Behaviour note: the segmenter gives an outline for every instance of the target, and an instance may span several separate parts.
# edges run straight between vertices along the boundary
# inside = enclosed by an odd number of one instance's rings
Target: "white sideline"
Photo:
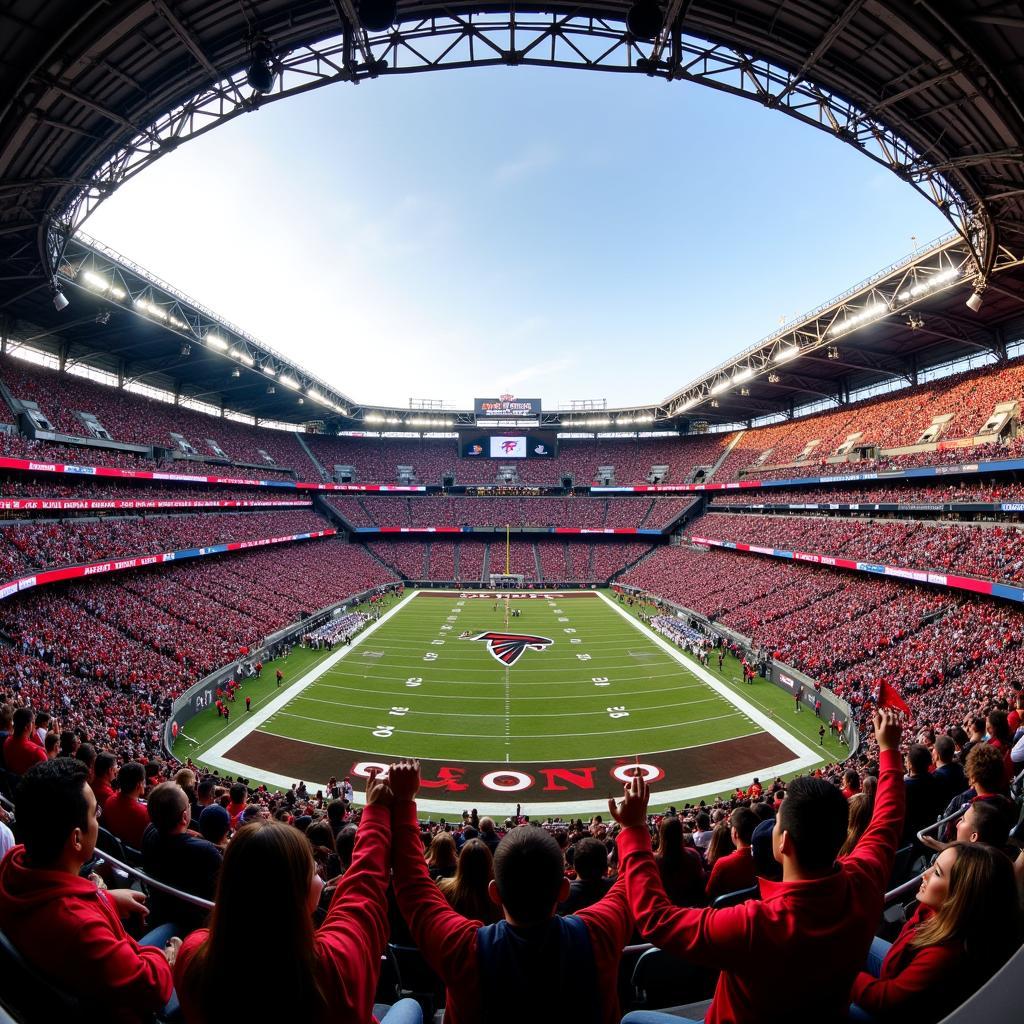
[[[351,647],[344,647],[323,661],[297,684],[286,690],[245,721],[244,725],[218,740],[199,760],[235,775],[254,778],[288,790],[296,779],[227,758],[223,755],[304,690],[421,592],[413,591],[355,639]],[[764,777],[769,778],[797,771],[823,761],[822,757],[701,667],[688,659],[676,648],[641,623],[598,590],[596,595],[633,625],[644,637],[659,646],[676,661],[798,756],[790,760],[758,769]],[[657,791],[651,796],[658,804],[690,801],[725,792],[750,782],[752,773],[746,772],[741,775],[668,791]],[[522,802],[522,814],[542,816],[607,812],[607,798],[561,802]],[[417,809],[428,813],[459,815],[464,804],[454,801],[418,799]],[[479,801],[481,813],[504,813],[518,802],[519,793],[494,794],[494,803],[486,807]],[[319,782],[305,780],[310,789],[326,789],[326,780]],[[454,591],[451,596],[473,591]]]
[[[246,716],[243,724],[213,744],[199,759],[207,763],[247,777],[253,775],[287,789],[297,780],[273,773],[223,757],[225,753],[244,739],[312,684],[350,652],[356,648],[416,596],[417,592],[413,591],[369,627],[356,636],[350,646],[346,645],[330,655],[302,678],[300,682],[287,688],[255,713]]]

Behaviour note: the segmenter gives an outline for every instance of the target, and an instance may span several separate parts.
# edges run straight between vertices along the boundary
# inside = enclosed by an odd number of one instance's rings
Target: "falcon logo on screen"
[[[513,634],[489,631],[465,638],[485,642],[491,655],[505,665],[510,666],[514,664],[528,648],[538,651],[542,651],[553,643],[551,639],[540,636],[532,635]]]
[[[505,454],[509,454],[515,452],[519,446],[517,441],[513,440],[506,440],[501,443],[501,449]]]
[[[535,454],[539,456],[544,456],[549,454],[548,450],[545,445],[541,444],[537,444],[534,449]]]

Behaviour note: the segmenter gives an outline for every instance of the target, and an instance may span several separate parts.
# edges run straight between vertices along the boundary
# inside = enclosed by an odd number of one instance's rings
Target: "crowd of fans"
[[[417,815],[418,764],[404,761],[369,779],[359,805],[348,778],[312,795],[302,782],[281,793],[185,767],[115,756],[103,734],[65,728],[63,719],[39,717],[21,704],[0,710],[7,769],[16,772],[17,841],[0,866],[0,927],[31,964],[60,987],[125,1020],[168,1009],[192,1023],[232,1013],[238,994],[223,982],[231,965],[285,942],[290,954],[261,999],[261,1013],[394,1024],[417,1024],[439,1004],[454,1022],[483,1019],[500,987],[539,994],[545,1019],[593,1005],[592,1019],[615,1024],[622,1018],[620,959],[629,941],[649,941],[673,957],[674,989],[702,998],[706,1021],[761,1020],[768,999],[774,1019],[911,1020],[934,1024],[975,992],[1016,953],[1021,939],[1019,880],[1024,858],[1007,839],[1020,811],[1007,796],[1003,739],[1021,730],[1021,700],[1010,713],[992,705],[983,721],[988,740],[955,726],[913,732],[889,709],[874,712],[869,751],[860,766],[740,787],[731,798],[650,813],[647,784],[635,778],[609,806],[609,819],[531,821],[517,812],[501,822],[466,809],[453,823],[424,821]],[[883,897],[904,842],[951,806],[963,815],[948,835],[919,848],[923,857],[935,852],[898,932],[882,921]],[[102,875],[89,875],[102,827],[133,848],[149,877],[213,902],[212,914],[164,894],[108,889]],[[388,941],[418,950],[418,1000],[375,1005],[382,956]],[[778,986],[778,958],[816,965],[795,983]],[[34,730],[61,726],[58,755],[48,759]],[[626,1014],[622,1024],[680,1021],[647,1009]]]
[[[77,412],[92,413],[115,441],[159,446],[186,454],[192,454],[178,445],[172,434],[182,435],[197,456],[220,459],[222,453],[229,461],[296,471],[302,479],[318,476],[293,432],[256,427],[195,411],[182,406],[118,389],[71,374],[48,369],[14,358],[5,358],[0,361],[0,377],[16,400],[34,400],[57,431],[73,436],[90,436]]]
[[[952,415],[940,438],[940,443],[977,436],[999,402],[1024,401],[1024,362],[1016,360],[999,368],[984,367],[826,412],[744,432],[716,476],[717,481],[735,479],[742,473],[762,475],[756,466],[783,466],[801,459],[817,467],[856,433],[856,444],[876,446],[884,450],[916,445],[937,416]],[[985,457],[975,449],[957,448],[921,454],[925,465]],[[828,473],[863,469],[864,463],[827,467]]]
[[[445,476],[453,476],[457,484],[493,484],[497,480],[499,467],[513,465],[520,483],[559,485],[567,474],[579,486],[603,482],[601,467],[612,466],[614,484],[647,483],[654,466],[669,467],[662,475],[662,483],[691,483],[698,469],[709,470],[722,455],[731,435],[718,433],[680,438],[639,437],[619,439],[560,439],[557,457],[546,459],[506,460],[461,456],[456,438],[411,440],[307,435],[305,440],[329,474],[334,475],[336,467],[352,467],[356,482],[398,482],[398,466],[412,467],[412,477],[417,483],[440,485]]]
[[[751,544],[925,570],[979,577],[1005,582],[1024,581],[1024,530],[1010,525],[962,524],[820,516],[807,514],[759,515],[709,513],[688,524],[687,531],[689,535]]]
[[[0,578],[9,579],[20,573],[40,569],[136,555],[143,555],[230,542],[261,539],[324,530],[329,524],[311,511],[258,511],[186,515],[154,515],[92,519],[26,520],[0,527]]]
[[[357,593],[396,581],[395,576],[359,547],[332,540],[320,540],[155,568],[121,581],[100,578],[51,592],[45,589],[0,603],[0,630],[10,644],[0,644],[0,693],[3,699],[54,710],[70,728],[105,737],[118,755],[127,758],[159,754],[161,733],[171,699],[214,670],[235,660],[242,645],[254,647],[266,636],[307,614]]]
[[[741,491],[711,492],[711,507],[728,505],[813,503],[926,504],[1018,502],[1024,500],[1024,484],[1015,480],[995,477],[989,480],[967,478],[956,481],[938,479],[933,484],[912,480],[902,484],[893,482],[876,485],[864,484],[850,486],[749,489]]]
[[[555,497],[377,496],[330,495],[326,500],[352,525],[357,527],[388,526],[414,527],[459,526],[477,526],[531,528],[564,527],[592,529],[617,528],[665,529],[698,499],[691,497],[604,498],[579,496]]]

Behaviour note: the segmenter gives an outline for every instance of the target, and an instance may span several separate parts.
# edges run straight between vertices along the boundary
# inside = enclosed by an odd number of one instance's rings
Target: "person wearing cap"
[[[231,828],[230,816],[226,808],[219,804],[215,803],[209,805],[202,810],[199,817],[199,829],[201,836],[223,851],[228,842],[228,838]]]

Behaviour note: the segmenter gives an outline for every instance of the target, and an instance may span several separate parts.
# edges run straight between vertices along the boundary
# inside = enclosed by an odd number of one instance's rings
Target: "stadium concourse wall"
[[[174,757],[173,748],[176,737],[181,734],[189,721],[212,706],[215,691],[235,675],[243,661],[254,662],[268,657],[277,644],[290,642],[323,624],[329,619],[345,612],[348,608],[383,594],[403,588],[405,584],[399,580],[362,591],[324,607],[262,639],[258,647],[240,651],[240,658],[217,669],[193,685],[172,702],[171,714],[164,726],[163,745],[168,755]]]
[[[798,686],[802,687],[805,701],[813,711],[815,698],[821,698],[823,719],[835,712],[837,720],[844,721],[846,734],[849,739],[849,751],[847,756],[852,756],[860,746],[860,737],[853,711],[848,703],[827,688],[816,689],[817,681],[794,667],[773,659],[768,660],[766,680],[794,697]],[[749,655],[753,649],[752,639],[708,618],[702,614],[684,606],[673,603],[651,592],[632,586],[613,582],[613,589],[642,598],[650,599],[667,608],[696,622],[709,633],[717,635],[736,644]]]

